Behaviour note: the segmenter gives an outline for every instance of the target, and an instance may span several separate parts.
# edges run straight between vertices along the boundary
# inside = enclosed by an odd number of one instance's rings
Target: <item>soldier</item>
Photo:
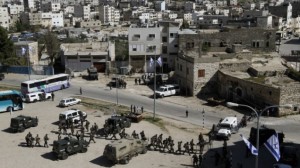
[[[199,144],[203,143],[204,141],[204,139],[202,133],[200,133],[198,137]]]
[[[97,133],[98,127],[98,126],[95,122],[94,124],[94,129]]]
[[[80,95],[82,95],[82,88],[80,86],[80,90],[78,91],[80,91]]]
[[[34,146],[34,142],[35,138],[31,136],[30,139],[30,145],[33,149]]]
[[[143,140],[147,140],[146,136],[145,135],[143,130],[140,134],[141,136],[142,141]]]
[[[82,131],[80,134],[80,140],[84,140],[84,133]]]
[[[73,136],[74,134],[74,127],[73,123],[70,127],[71,133]]]
[[[218,166],[220,158],[221,158],[221,156],[218,151],[215,151],[214,155],[215,161],[215,166]]]
[[[142,105],[141,108],[141,113],[143,113],[144,109]]]
[[[125,130],[124,128],[122,131],[122,132],[119,133],[119,134],[121,138],[121,139],[125,138],[126,135]]]
[[[67,126],[65,124],[63,127],[63,135],[66,135],[67,133]]]
[[[198,164],[198,158],[196,154],[195,154],[192,156],[193,160],[193,165],[195,168]]]
[[[81,126],[80,129],[81,133],[83,133],[84,135],[85,130],[83,126]]]
[[[170,146],[169,153],[173,153],[174,151],[174,141],[172,140],[170,140],[169,145]]]
[[[135,85],[137,85],[137,78],[135,78]]]
[[[87,132],[89,132],[89,127],[90,123],[87,119],[85,125]]]
[[[54,100],[54,96],[55,98],[54,92],[51,92],[51,97],[53,102]]]
[[[162,147],[162,138],[163,134],[160,134],[157,139],[157,145],[156,146],[160,148]]]
[[[30,146],[31,136],[32,136],[30,132],[25,136],[26,143],[28,147]]]
[[[198,158],[199,162],[199,167],[201,167],[203,159],[203,157],[201,153],[199,155],[199,160]]]
[[[79,142],[80,136],[80,135],[77,130],[75,137],[76,135],[76,137]]]
[[[112,134],[113,134],[113,135],[111,139],[116,138],[114,139],[118,139],[116,137],[116,132],[114,130]]]
[[[186,111],[186,118],[188,118],[188,113],[189,113],[187,109]]]
[[[184,154],[187,152],[190,156],[189,143],[189,142],[186,142],[183,147],[186,149],[183,151],[183,155]]]
[[[194,145],[193,138],[190,142],[190,149],[191,153],[194,153]]]
[[[155,147],[157,140],[157,134],[155,134],[155,135],[151,137],[150,142],[150,146],[151,146]]]
[[[179,152],[180,155],[182,151],[181,152],[181,147],[182,141],[179,141],[178,143],[178,147],[176,153]]]
[[[135,139],[139,139],[139,135],[135,132],[135,129],[132,134],[132,137]]]
[[[164,140],[163,141],[163,151],[165,151],[165,148],[169,149],[168,146],[169,145],[168,138]]]
[[[92,140],[95,144],[96,143],[94,139],[94,135],[95,134],[91,133],[90,134],[89,145]]]
[[[44,147],[48,147],[47,148],[49,147],[48,144],[49,137],[48,139],[48,135],[47,133],[44,137]]]
[[[141,79],[139,77],[138,82],[139,86],[141,83]]]
[[[40,144],[40,138],[38,134],[37,135],[35,138],[35,142],[36,140],[35,146],[40,146],[38,147],[42,146]]]

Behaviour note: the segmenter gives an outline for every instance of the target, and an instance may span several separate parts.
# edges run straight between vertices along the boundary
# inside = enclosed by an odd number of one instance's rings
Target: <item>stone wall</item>
[[[291,110],[283,109],[281,115],[298,114],[299,114],[300,110],[299,111],[300,105],[300,94],[299,96],[300,91],[300,87],[299,83],[295,83],[285,86],[281,87],[281,91],[280,104],[293,104],[294,106],[295,107]]]
[[[241,71],[246,72],[251,65],[251,61],[249,61],[243,60],[245,61],[235,62],[221,62],[220,65],[220,70],[224,70],[225,69],[231,71]]]

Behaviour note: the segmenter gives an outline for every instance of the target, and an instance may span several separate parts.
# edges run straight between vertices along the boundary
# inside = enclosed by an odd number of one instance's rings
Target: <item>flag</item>
[[[154,63],[154,61],[152,57],[150,59],[150,67],[152,67]]]
[[[157,59],[157,62],[161,68],[162,65],[162,61],[161,56]]]
[[[280,157],[280,152],[279,145],[278,134],[276,133],[270,137],[264,144],[266,148],[270,151],[273,156],[275,157],[276,161],[279,161]]]
[[[26,54],[26,50],[23,46],[21,49],[21,54],[24,55]]]
[[[258,151],[257,150],[245,137],[241,134],[240,135],[247,146],[249,150],[250,150],[253,155],[258,155]]]

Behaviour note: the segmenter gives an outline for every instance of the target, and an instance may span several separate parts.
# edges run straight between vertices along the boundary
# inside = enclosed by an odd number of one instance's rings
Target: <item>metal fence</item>
[[[50,66],[36,65],[34,65],[29,67],[27,66],[0,66],[0,71],[3,73],[9,73],[24,74],[41,75],[52,75],[52,67]]]

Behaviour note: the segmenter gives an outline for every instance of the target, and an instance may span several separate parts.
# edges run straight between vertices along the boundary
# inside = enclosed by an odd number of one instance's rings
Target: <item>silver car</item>
[[[77,104],[81,103],[81,99],[75,98],[66,98],[62,99],[59,103],[59,106],[62,107],[66,107]]]

